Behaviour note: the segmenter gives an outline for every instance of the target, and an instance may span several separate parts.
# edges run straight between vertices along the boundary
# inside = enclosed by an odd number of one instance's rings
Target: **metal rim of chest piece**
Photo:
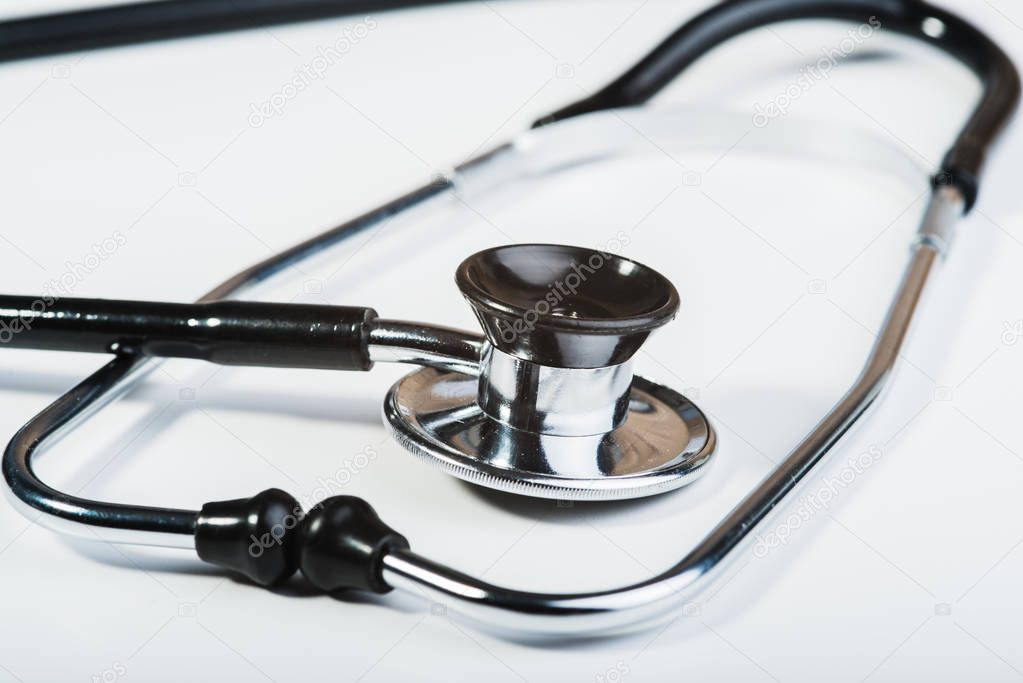
[[[702,475],[716,448],[716,435],[701,410],[681,394],[637,376],[632,381],[627,418],[617,429],[605,434],[574,436],[545,435],[512,428],[486,415],[477,403],[477,376],[425,367],[402,378],[388,391],[383,410],[385,421],[394,439],[414,455],[465,481],[510,493],[558,500],[622,500],[659,494],[684,486]]]

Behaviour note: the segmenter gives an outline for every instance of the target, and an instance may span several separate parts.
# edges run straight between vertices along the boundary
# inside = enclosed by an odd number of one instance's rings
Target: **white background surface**
[[[720,452],[708,476],[685,491],[631,504],[560,507],[481,492],[415,462],[386,438],[378,416],[382,395],[403,369],[385,365],[366,375],[236,369],[173,361],[39,463],[46,480],[83,496],[185,508],[281,486],[302,499],[322,497],[324,484],[366,498],[425,555],[514,587],[558,590],[606,587],[642,578],[673,563],[769,470],[851,382],[878,326],[923,205],[924,177],[784,155],[761,155],[749,145],[753,107],[783,93],[804,67],[843,39],[847,27],[813,23],[757,32],[703,62],[654,104],[674,112],[706,107],[736,111],[732,143],[692,153],[663,148],[623,118],[623,134],[651,140],[647,157],[596,166],[365,237],[262,292],[275,299],[373,305],[383,315],[473,325],[451,278],[456,263],[479,248],[516,240],[602,244],[623,229],[631,238],[623,252],[666,273],[683,293],[683,314],[648,344],[639,371],[700,398],[720,433]],[[399,595],[345,601],[306,592],[299,581],[269,592],[221,576],[188,554],[63,539],[0,507],[0,680],[528,680],[1013,680],[1023,676],[1023,609],[1021,371],[1023,244],[1017,166],[1023,138],[1017,125],[994,155],[977,210],[961,227],[953,254],[934,284],[888,398],[807,489],[818,495],[858,457],[873,453],[867,466],[766,557],[744,556],[727,580],[665,627],[610,640],[551,646],[500,639]],[[103,240],[119,232],[126,242],[88,273],[77,268],[73,295],[188,301],[240,268],[399,193],[606,81],[706,2],[567,1],[476,4],[374,16],[375,28],[264,126],[249,125],[250,104],[266,101],[359,17],[4,65],[0,74],[0,189],[3,199],[0,292],[35,294],[72,270]],[[856,50],[858,56],[809,89],[769,128],[816,120],[845,130],[854,147],[870,134],[923,168],[933,168],[978,91],[961,67],[883,31]],[[0,356],[0,433],[6,436],[103,361],[90,356],[5,350]],[[951,3],[1023,60],[1023,10],[1008,0]],[[368,447],[376,456],[353,476],[336,474]],[[9,14],[70,3],[7,3]]]

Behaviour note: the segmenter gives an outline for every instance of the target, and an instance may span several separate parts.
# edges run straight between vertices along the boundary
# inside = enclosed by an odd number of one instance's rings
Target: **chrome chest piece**
[[[496,247],[468,257],[457,270],[456,283],[478,317],[486,336],[476,375],[428,367],[404,377],[391,388],[384,403],[384,417],[397,441],[410,452],[467,481],[508,492],[546,498],[589,500],[625,499],[652,495],[677,488],[697,478],[715,450],[715,435],[705,416],[689,399],[667,388],[632,374],[634,355],[652,332],[675,317],[680,301],[673,284],[652,269],[619,256],[575,247],[531,244]]]

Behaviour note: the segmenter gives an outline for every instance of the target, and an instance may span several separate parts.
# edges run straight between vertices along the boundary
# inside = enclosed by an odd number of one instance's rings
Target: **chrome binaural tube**
[[[949,242],[954,219],[962,214],[965,202],[961,193],[953,187],[938,187],[933,195],[913,247],[911,258],[874,345],[859,376],[850,389],[771,474],[748,495],[682,560],[654,578],[617,589],[579,594],[543,594],[507,589],[479,580],[405,550],[397,550],[384,557],[383,579],[391,586],[418,595],[492,628],[540,635],[597,634],[653,621],[679,610],[722,573],[728,562],[740,554],[757,532],[805,480],[810,473],[872,405],[888,382],[928,279]],[[941,241],[927,238],[939,233]]]

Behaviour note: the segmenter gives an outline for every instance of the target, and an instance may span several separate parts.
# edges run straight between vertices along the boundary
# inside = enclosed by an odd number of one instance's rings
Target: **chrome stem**
[[[478,373],[483,341],[481,336],[456,329],[413,322],[384,319],[378,319],[373,322],[369,337],[369,355],[372,362],[390,362],[407,363],[461,372],[474,375]]]
[[[618,364],[600,368],[563,368],[546,366],[519,358],[498,349],[487,342],[484,346],[478,387],[477,402],[482,411],[495,420],[515,429],[555,436],[581,436],[604,435],[618,428],[626,419],[633,376],[633,359]]]

